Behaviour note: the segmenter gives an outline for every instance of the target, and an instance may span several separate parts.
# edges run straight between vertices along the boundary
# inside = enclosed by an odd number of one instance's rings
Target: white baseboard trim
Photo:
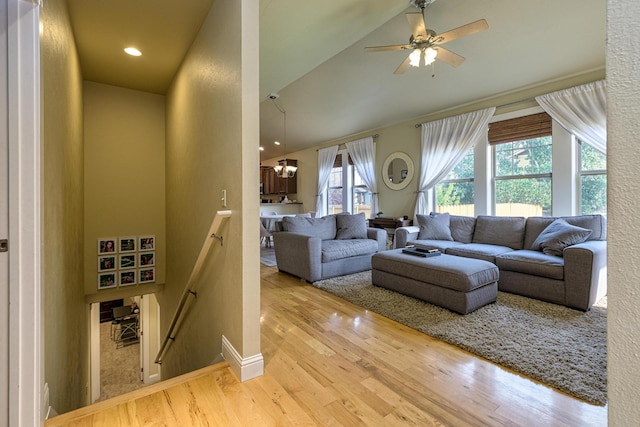
[[[222,339],[222,356],[229,364],[232,370],[240,380],[242,382],[264,375],[264,360],[261,353],[243,359],[223,334]]]
[[[160,375],[158,372],[157,374],[153,374],[149,375],[149,379],[147,383],[144,384],[152,384],[156,383],[160,381]]]

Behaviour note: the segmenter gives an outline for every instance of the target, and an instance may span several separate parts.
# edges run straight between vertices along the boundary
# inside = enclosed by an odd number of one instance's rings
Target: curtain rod
[[[511,106],[519,104],[526,103],[531,101],[535,101],[535,97],[530,97],[532,98],[528,98],[521,100],[496,106],[495,108],[497,109]],[[413,126],[416,128],[420,128],[423,123],[418,123]],[[436,114],[438,113],[433,113]],[[428,122],[423,122],[426,123]]]
[[[341,143],[329,145],[322,148],[327,148],[336,145],[340,146],[341,145],[346,144],[346,142],[343,142]],[[373,135],[369,135],[374,139],[375,139],[379,137],[379,134],[375,134]],[[352,142],[356,140],[351,140],[353,141],[346,141],[348,142]],[[318,149],[316,149],[316,152],[320,150]],[[362,138],[357,138],[360,139],[364,139]],[[366,138],[365,136],[364,138]]]

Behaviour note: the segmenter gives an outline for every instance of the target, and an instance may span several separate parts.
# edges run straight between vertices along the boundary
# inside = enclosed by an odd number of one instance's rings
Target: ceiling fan
[[[441,46],[447,42],[485,30],[489,28],[488,24],[484,18],[437,35],[434,30],[426,29],[424,18],[424,9],[436,0],[412,0],[412,4],[421,9],[421,12],[405,14],[412,29],[412,33],[408,44],[385,46],[366,47],[365,52],[373,52],[403,50],[412,50],[407,58],[399,65],[393,74],[403,74],[410,65],[418,67],[423,59],[425,65],[431,64],[437,59],[455,67],[459,66],[465,58]]]

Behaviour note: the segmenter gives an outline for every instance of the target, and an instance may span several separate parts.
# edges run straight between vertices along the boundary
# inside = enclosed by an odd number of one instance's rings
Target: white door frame
[[[100,302],[90,304],[90,368],[90,373],[91,403],[96,402],[100,397],[100,386],[101,382],[100,373],[100,354],[101,350],[100,343]]]
[[[9,359],[9,343],[8,339],[9,329],[9,319],[8,314],[9,302],[9,272],[8,268],[9,258],[8,252],[0,253],[0,380],[0,427],[7,427],[9,422],[8,415],[9,409],[8,405]],[[8,96],[7,91],[8,83],[7,46],[6,27],[8,20],[7,2],[0,2],[0,52],[0,129],[4,130],[8,128]],[[5,130],[0,135],[0,239],[8,239],[9,235],[8,225],[9,221],[8,202],[9,202],[8,187],[8,134]]]
[[[151,368],[155,362],[156,357],[160,340],[159,326],[160,322],[160,308],[154,294],[141,295],[141,305],[140,303],[142,317],[141,342],[141,356],[142,378],[144,383],[148,385],[160,381],[161,377],[161,366],[158,365],[156,374],[151,374]],[[153,320],[150,315],[152,304],[156,314]],[[154,337],[153,331],[156,332]]]
[[[9,426],[39,426],[45,417],[49,402],[44,402],[43,359],[41,270],[40,135],[40,115],[39,6],[27,0],[8,0],[8,20],[0,25],[7,27],[8,53],[7,79],[8,87],[9,196],[9,356]]]

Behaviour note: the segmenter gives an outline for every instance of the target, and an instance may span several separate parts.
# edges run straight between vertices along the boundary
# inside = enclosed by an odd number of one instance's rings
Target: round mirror
[[[406,154],[402,152],[394,152],[387,157],[382,167],[382,172],[383,180],[390,189],[397,190],[405,188],[411,182],[414,172],[414,167],[411,158]]]

